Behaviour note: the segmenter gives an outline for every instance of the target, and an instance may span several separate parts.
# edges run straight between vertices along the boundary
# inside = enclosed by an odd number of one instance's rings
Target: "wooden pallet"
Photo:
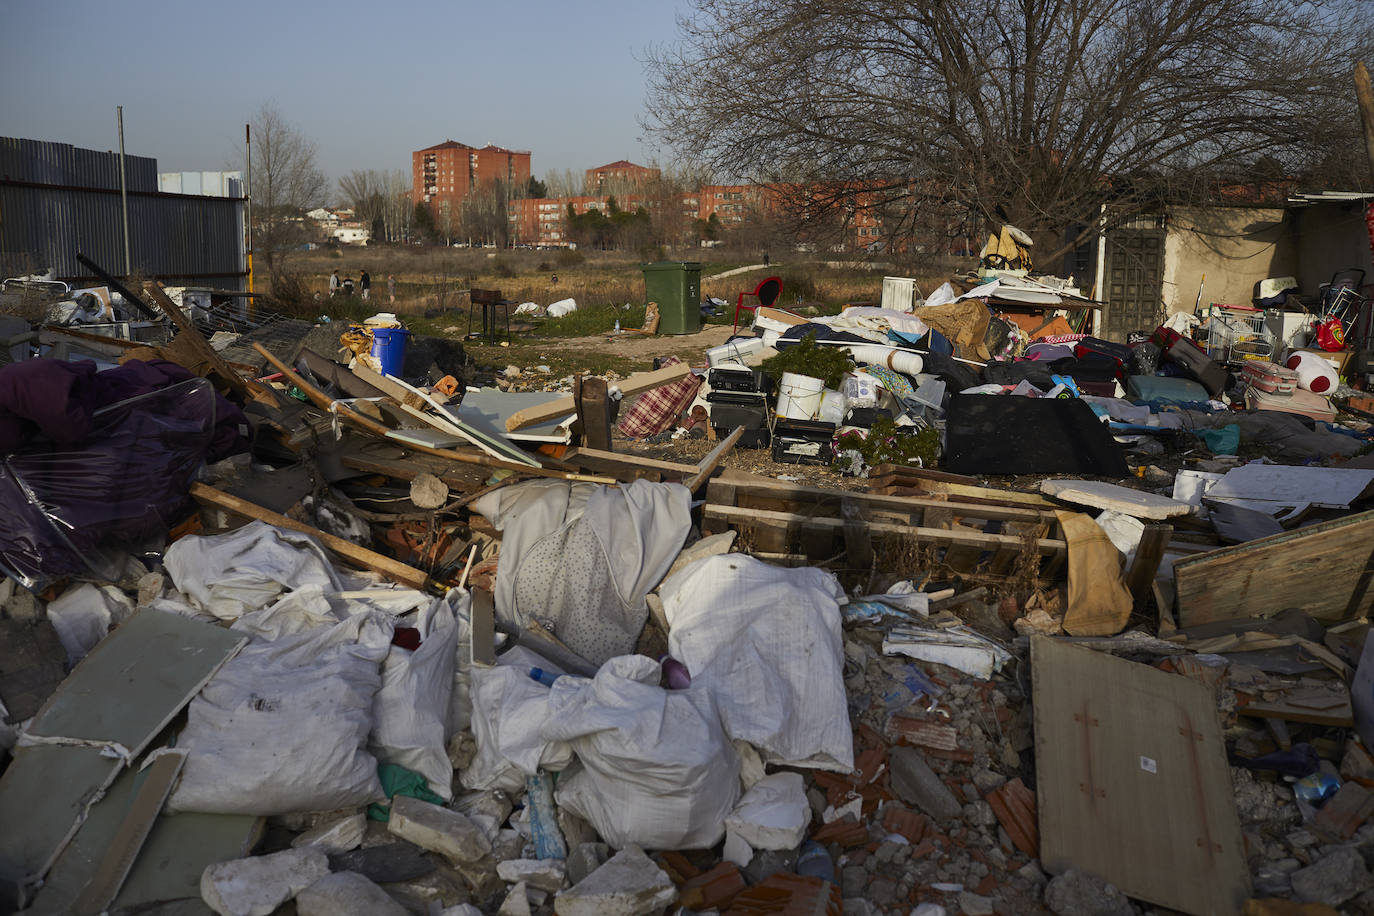
[[[1054,504],[1039,494],[985,487],[976,478],[921,468],[887,464],[877,466],[870,471],[868,489],[870,493],[899,496],[912,496],[933,499],[953,500],[969,504],[1008,505],[1045,509],[1054,508]]]
[[[1067,550],[1052,511],[1012,506],[977,505],[930,498],[894,496],[800,486],[786,482],[725,475],[709,485],[703,515],[703,532],[716,533],[731,528],[748,531],[756,551],[779,553],[797,552],[815,564],[846,553],[849,568],[867,568],[872,564],[875,540],[898,538],[936,550],[938,562],[953,572],[1010,575],[1029,538],[1041,558],[1041,576],[1059,576]]]

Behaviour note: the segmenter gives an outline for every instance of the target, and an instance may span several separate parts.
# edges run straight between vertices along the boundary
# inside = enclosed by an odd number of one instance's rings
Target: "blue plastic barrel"
[[[380,361],[383,374],[401,377],[409,331],[402,328],[379,328],[372,328],[373,340],[371,355]]]

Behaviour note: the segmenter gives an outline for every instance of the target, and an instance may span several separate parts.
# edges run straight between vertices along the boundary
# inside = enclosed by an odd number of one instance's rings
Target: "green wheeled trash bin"
[[[700,282],[701,266],[699,262],[662,261],[642,265],[646,289],[646,302],[657,302],[660,318],[659,333],[677,335],[695,333],[701,330],[701,291]]]

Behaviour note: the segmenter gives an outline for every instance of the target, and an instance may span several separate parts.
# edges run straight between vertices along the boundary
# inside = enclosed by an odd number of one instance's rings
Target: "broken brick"
[[[694,909],[720,909],[729,905],[739,893],[745,889],[746,883],[738,868],[728,862],[722,861],[717,866],[686,881],[681,888],[682,896],[679,902],[684,906]]]
[[[955,750],[958,746],[958,734],[954,727],[943,722],[938,722],[905,716],[893,716],[890,727],[894,735],[923,748],[931,748],[948,751]]]
[[[819,916],[843,916],[843,904],[839,887],[820,878],[778,873],[739,894],[723,916],[764,916],[768,914]]]
[[[930,823],[927,818],[902,806],[889,804],[884,810],[883,827],[888,833],[900,834],[913,844],[919,843],[923,838]]]
[[[1016,848],[1031,858],[1038,858],[1038,828],[1035,796],[1018,777],[989,792],[985,797],[1002,827],[1011,839]]]
[[[864,845],[868,840],[868,831],[865,825],[859,823],[840,821],[836,821],[821,827],[813,833],[811,838],[819,843],[825,844],[834,843],[843,847],[850,847]]]

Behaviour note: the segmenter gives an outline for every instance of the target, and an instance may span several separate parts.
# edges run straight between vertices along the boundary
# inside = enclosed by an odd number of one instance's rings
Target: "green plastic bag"
[[[1232,424],[1221,428],[1195,430],[1196,435],[1200,437],[1211,451],[1217,455],[1237,455],[1240,442],[1240,429],[1238,424]]]
[[[388,800],[398,794],[416,798],[437,805],[444,805],[444,800],[428,788],[427,780],[420,774],[398,765],[383,763],[378,768],[379,779]],[[369,806],[367,813],[369,819],[384,822],[389,820],[390,806],[376,803]]]

